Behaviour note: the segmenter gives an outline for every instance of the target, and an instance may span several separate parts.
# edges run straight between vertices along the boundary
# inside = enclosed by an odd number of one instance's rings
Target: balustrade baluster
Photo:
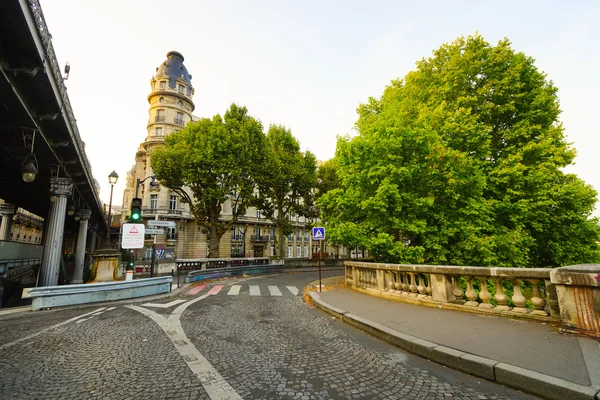
[[[394,273],[395,279],[394,287],[396,291],[400,292],[401,288],[400,272],[396,272]]]
[[[473,287],[472,282],[473,277],[469,276],[468,276],[466,277],[465,277],[467,284],[467,290],[465,294],[467,296],[466,297],[470,300],[465,303],[466,306],[472,306],[476,307],[480,304],[476,301],[477,295]]]
[[[390,271],[388,271],[386,275],[388,280],[387,284],[387,288],[390,292],[394,290],[395,286],[395,276],[394,272]]]
[[[432,297],[432,289],[431,278],[431,274],[427,274],[426,276],[427,280],[427,285],[426,289],[427,293],[427,297],[431,299]]]
[[[417,287],[418,293],[419,293],[417,297],[420,298],[426,298],[427,296],[427,292],[426,287],[424,281],[424,274],[417,274],[418,279],[419,283]]]
[[[487,277],[478,277],[478,279],[480,283],[480,291],[479,296],[483,303],[479,304],[479,307],[484,308],[494,308],[493,304],[489,303],[492,297],[487,288]]]
[[[402,280],[402,295],[407,296],[408,296],[410,292],[409,290],[408,277],[408,273],[406,272],[402,272],[403,279]]]
[[[541,296],[539,286],[540,281],[536,279],[531,279],[529,280],[532,285],[532,294],[531,301],[534,309],[531,313],[538,315],[546,316],[549,314],[543,310],[545,306],[546,302]]]
[[[371,270],[371,285],[375,287],[377,286],[376,273],[376,271],[375,270]]]
[[[463,300],[464,293],[460,285],[460,276],[454,276],[452,277],[453,285],[453,293],[456,299],[455,302],[458,303],[464,303],[464,298]]]
[[[408,295],[411,297],[417,297],[417,286],[415,280],[415,273],[411,272],[409,272],[410,280],[409,289],[411,293]]]
[[[526,313],[529,311],[525,307],[526,303],[526,299],[523,295],[521,291],[520,284],[520,279],[513,279],[513,293],[512,300],[515,305],[512,311],[518,313]]]
[[[508,297],[504,292],[502,284],[502,279],[500,278],[495,278],[496,290],[496,294],[495,292],[494,298],[498,304],[495,309],[502,310],[509,310],[512,308],[507,305],[508,299]]]

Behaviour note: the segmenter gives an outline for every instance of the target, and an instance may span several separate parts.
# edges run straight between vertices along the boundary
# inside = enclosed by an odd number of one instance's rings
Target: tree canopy
[[[266,136],[266,144],[259,173],[257,179],[258,197],[256,203],[257,208],[264,213],[265,217],[274,221],[277,232],[277,255],[285,256],[283,236],[292,233],[292,226],[288,217],[295,214],[308,217],[316,216],[314,201],[314,189],[316,185],[316,158],[310,151],[301,152],[299,143],[290,130],[282,126],[271,125]]]
[[[431,57],[417,62],[416,70],[408,73],[404,79],[392,81],[378,100],[373,98],[358,107],[357,137],[338,138],[335,162],[341,186],[324,194],[319,201],[329,238],[341,244],[366,246],[377,260],[392,262],[523,267],[552,267],[598,260],[599,225],[597,220],[589,218],[596,202],[597,193],[576,176],[564,173],[562,169],[573,162],[576,153],[565,140],[563,127],[558,118],[560,113],[557,89],[536,66],[532,58],[514,50],[506,38],[493,47],[479,35],[460,38],[435,50]]]
[[[256,182],[255,174],[262,159],[265,136],[262,125],[258,120],[249,115],[247,109],[233,104],[222,118],[218,113],[212,119],[204,118],[194,123],[189,123],[182,131],[174,133],[166,137],[164,146],[155,150],[151,156],[151,164],[157,178],[161,183],[181,196],[182,200],[189,205],[197,223],[209,230],[209,257],[218,257],[219,242],[223,234],[228,231],[241,215],[245,214],[247,208],[253,200]],[[232,201],[232,218],[228,221],[219,221],[224,201]]]

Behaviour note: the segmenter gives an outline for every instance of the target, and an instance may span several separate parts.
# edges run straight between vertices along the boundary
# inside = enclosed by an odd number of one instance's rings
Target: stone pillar
[[[550,274],[551,283],[556,286],[556,290],[560,309],[561,325],[561,331],[566,332],[582,334],[598,338],[600,338],[600,264],[584,264],[557,268],[551,271]]]
[[[83,275],[83,270],[85,262],[85,254],[87,234],[88,222],[91,215],[91,210],[83,210],[80,215],[80,225],[78,234],[76,254],[75,261],[75,266],[73,276],[71,283],[74,284],[83,283],[82,277]]]
[[[430,284],[432,288],[432,298],[434,301],[438,301],[446,303],[453,302],[456,298],[453,292],[452,282],[450,277],[443,274],[430,274]]]
[[[66,213],[67,197],[71,195],[73,187],[72,181],[67,178],[52,178],[50,184],[50,193],[57,197],[57,201],[51,203],[45,229],[47,231],[44,244],[44,251],[40,275],[39,286],[56,286],[58,282],[60,264],[60,260],[62,256],[62,248],[64,233],[64,226]]]
[[[12,225],[13,217],[16,212],[17,207],[12,204],[4,203],[0,205],[0,214],[2,218],[0,229],[0,240],[10,240],[10,234]]]

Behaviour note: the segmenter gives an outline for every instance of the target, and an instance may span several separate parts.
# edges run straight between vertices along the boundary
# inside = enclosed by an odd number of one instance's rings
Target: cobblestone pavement
[[[184,309],[180,322],[186,337],[224,381],[243,399],[507,399],[533,399],[533,397],[443,367],[411,355],[340,322],[304,303],[301,294],[294,296],[287,292],[281,296],[261,295],[227,295],[225,289],[216,295],[206,295],[208,289],[195,295],[182,294],[172,306],[159,307],[143,306],[128,308],[123,305],[90,308],[31,315],[0,321],[0,399],[209,399],[196,372],[192,372],[193,364],[183,351],[191,345],[173,336],[171,325],[158,326],[157,320],[166,320]],[[315,279],[315,273],[297,273],[238,280],[212,284],[274,286],[284,288],[289,285],[301,288]],[[40,333],[15,344],[14,339],[20,335]],[[149,318],[149,312],[140,313],[140,308],[156,313],[158,318]],[[175,299],[153,302],[165,305]],[[50,326],[65,323],[55,328]]]

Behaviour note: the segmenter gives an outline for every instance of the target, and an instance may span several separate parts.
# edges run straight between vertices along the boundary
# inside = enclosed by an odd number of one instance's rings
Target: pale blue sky
[[[566,134],[578,152],[575,166],[569,169],[599,190],[600,111],[598,105],[600,58],[600,1],[432,1],[424,2],[382,1],[175,1],[107,0],[101,1],[41,0],[42,6],[60,64],[71,63],[71,74],[66,84],[94,175],[103,187],[101,197],[108,202],[107,175],[114,169],[122,178],[115,188],[113,203],[121,204],[125,173],[132,166],[136,150],[147,134],[149,80],[170,49],[183,53],[195,90],[195,115],[203,117],[221,113],[233,102],[243,105],[267,127],[272,122],[290,127],[304,149],[310,150],[323,160],[333,157],[337,135],[351,133],[356,117],[356,107],[370,96],[379,97],[390,80],[405,76],[420,58],[427,57],[442,44],[478,31],[491,43],[508,36],[514,48],[536,59],[536,63],[558,87]]]

